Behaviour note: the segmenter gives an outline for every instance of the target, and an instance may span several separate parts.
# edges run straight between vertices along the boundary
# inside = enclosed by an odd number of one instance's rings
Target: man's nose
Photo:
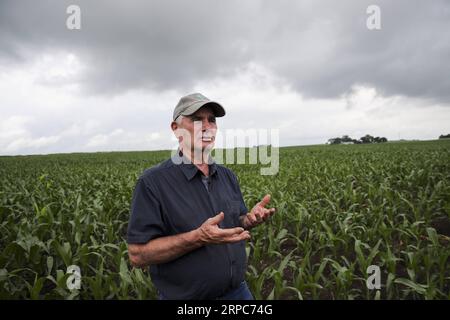
[[[204,119],[202,122],[202,130],[205,131],[211,128],[212,126],[212,121],[211,123],[208,119]]]

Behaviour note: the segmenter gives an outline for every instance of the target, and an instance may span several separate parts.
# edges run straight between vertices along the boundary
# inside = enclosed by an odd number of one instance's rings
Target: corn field
[[[450,299],[450,140],[423,142],[404,142],[369,145],[353,145],[290,147],[280,149],[280,170],[276,176],[260,176],[260,165],[228,165],[238,176],[245,202],[250,209],[265,193],[270,193],[277,212],[270,221],[252,230],[252,239],[247,243],[248,265],[246,279],[256,299]],[[130,267],[125,238],[130,209],[131,196],[137,179],[143,170],[170,157],[169,151],[152,152],[129,152],[32,156],[0,157],[0,299],[156,299],[156,290],[147,271]],[[366,283],[368,277],[367,268],[372,265],[380,267],[381,288],[369,289]],[[80,288],[69,290],[67,283],[72,274],[67,270],[70,265],[79,266],[81,275]]]

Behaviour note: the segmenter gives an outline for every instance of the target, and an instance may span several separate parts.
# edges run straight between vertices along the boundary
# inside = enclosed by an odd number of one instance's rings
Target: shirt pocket
[[[224,220],[224,226],[225,228],[229,228],[240,227],[241,225],[239,220],[240,214],[240,201],[232,200],[231,200],[226,201],[226,202],[224,214],[225,215]]]

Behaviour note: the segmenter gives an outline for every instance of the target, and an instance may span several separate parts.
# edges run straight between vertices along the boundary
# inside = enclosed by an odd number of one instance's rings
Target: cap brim
[[[225,110],[219,103],[212,101],[203,101],[195,103],[194,104],[188,107],[185,111],[180,114],[183,115],[191,115],[193,114],[201,108],[206,106],[211,107],[212,110],[216,118],[217,117],[222,117],[226,114]]]

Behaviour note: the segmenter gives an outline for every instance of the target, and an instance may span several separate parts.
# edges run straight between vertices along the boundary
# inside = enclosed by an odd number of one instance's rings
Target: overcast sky
[[[393,139],[433,139],[450,132],[450,0],[344,1],[272,1],[240,0],[124,1],[0,0],[0,155],[90,151],[170,149],[177,145],[169,128],[173,109],[181,96],[196,91],[223,104],[228,114],[218,121],[219,129],[278,129],[281,146],[325,143],[328,138],[347,134],[356,139],[368,133]],[[68,30],[66,8],[73,3],[81,8],[81,30]],[[368,30],[366,23],[369,16],[365,11],[370,4],[378,5],[381,11],[381,30]]]

